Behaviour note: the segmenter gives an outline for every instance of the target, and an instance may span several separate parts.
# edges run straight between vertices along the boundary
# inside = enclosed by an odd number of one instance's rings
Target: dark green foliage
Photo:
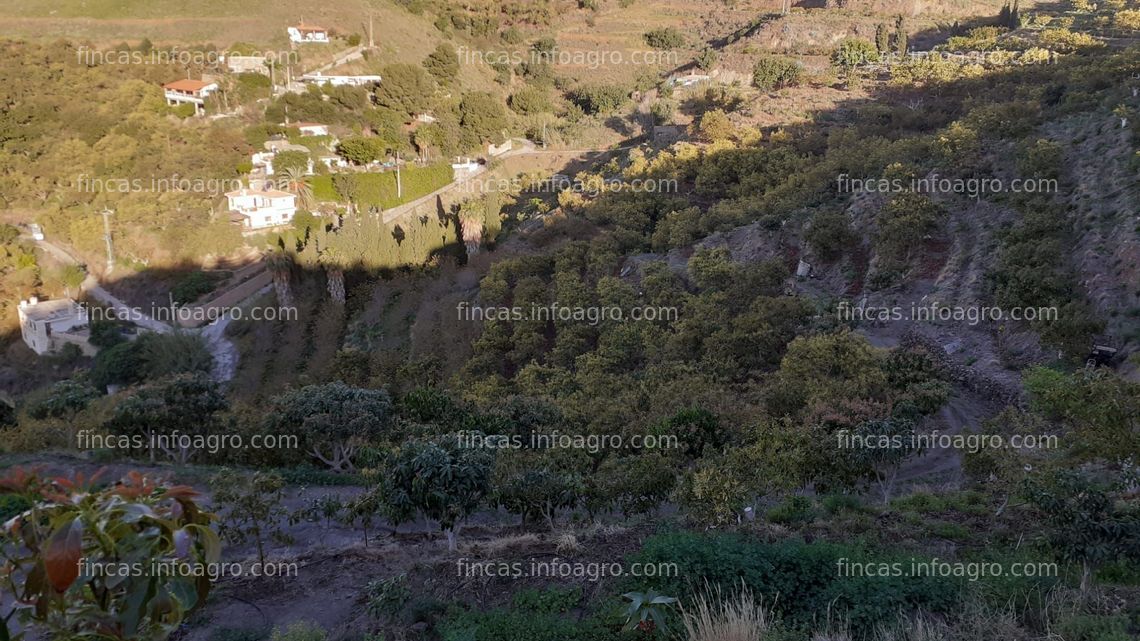
[[[544,614],[520,610],[491,610],[483,612],[463,611],[449,613],[449,617],[438,626],[443,641],[534,641],[538,639],[565,641],[627,641],[639,638],[639,632],[616,632],[616,626],[609,625],[595,618],[589,618],[579,621],[553,614]]]
[[[763,91],[767,91],[797,84],[803,69],[797,61],[782,56],[770,55],[764,55],[759,58],[753,68],[753,86]]]
[[[686,41],[683,35],[676,29],[669,27],[665,27],[646,32],[643,37],[647,45],[656,49],[667,50],[679,48],[684,46]]]
[[[170,292],[174,302],[181,304],[191,303],[214,289],[217,277],[198,270],[180,279]]]
[[[1084,567],[1081,588],[1086,588],[1096,568],[1106,563],[1122,559],[1133,561],[1140,560],[1140,513],[1134,505],[1121,499],[1135,485],[1135,474],[1130,466],[1125,472],[1112,474],[1105,478],[1096,478],[1089,473],[1072,470],[1056,470],[1041,478],[1031,478],[1025,482],[1023,490],[1030,503],[1039,510],[1049,527],[1045,534],[1053,550],[1061,561],[1079,563]]]
[[[448,535],[449,549],[455,550],[458,529],[466,518],[478,508],[491,489],[490,483],[492,456],[486,449],[463,447],[453,435],[430,441],[414,441],[406,443],[391,457],[380,480],[379,491],[382,512],[395,524],[404,523],[420,514],[439,523],[441,529]]]
[[[841,211],[828,209],[818,211],[813,217],[809,229],[805,232],[805,237],[812,249],[821,259],[829,261],[837,258],[857,240],[846,214]]]
[[[550,587],[543,590],[532,588],[526,588],[514,594],[512,600],[513,607],[520,610],[542,614],[552,614],[567,613],[577,606],[582,597],[582,589],[575,587],[561,589],[554,587]]]
[[[422,67],[404,63],[384,65],[380,71],[383,81],[374,92],[376,104],[394,110],[410,116],[422,112],[428,107],[435,88],[432,78]]]
[[[550,112],[552,108],[547,92],[539,87],[527,86],[514,93],[510,98],[509,102],[511,109],[520,114],[527,115]]]
[[[321,385],[312,385],[288,392],[273,399],[273,410],[266,419],[267,430],[279,434],[293,434],[300,438],[302,448],[336,471],[353,469],[353,457],[363,441],[376,439],[382,436],[391,419],[392,403],[386,391],[356,388],[338,382]]]
[[[1062,620],[1058,626],[1058,633],[1067,641],[1127,641],[1136,638],[1128,632],[1129,618],[1123,615],[1078,615]]]
[[[89,324],[89,335],[88,342],[92,345],[101,348],[107,348],[116,345],[125,341],[126,339],[121,330],[122,326],[119,322],[101,319],[94,319]]]
[[[499,143],[504,140],[504,133],[508,126],[506,110],[500,100],[488,92],[473,92],[465,95],[460,104],[460,124],[463,130],[464,139],[471,145],[475,145],[486,142]]]
[[[576,89],[570,95],[571,100],[590,115],[608,114],[616,110],[624,104],[628,98],[629,92],[627,88],[621,85],[610,84],[606,85],[596,85],[584,85]]]
[[[0,494],[0,523],[4,523],[13,517],[18,515],[33,507],[32,501],[23,496],[12,494]]]
[[[766,516],[769,521],[783,525],[787,525],[809,521],[813,518],[813,504],[809,497],[795,495],[787,498],[778,506],[769,510]]]
[[[29,404],[28,413],[31,417],[38,419],[54,418],[71,420],[94,400],[102,395],[97,389],[84,381],[80,381],[68,379],[57,383],[47,390],[43,396]]]
[[[895,558],[871,556],[859,548],[833,544],[807,544],[799,542],[763,544],[744,536],[678,533],[650,537],[635,559],[642,563],[677,563],[677,577],[643,581],[660,592],[684,598],[707,583],[731,593],[743,584],[794,623],[807,624],[818,620],[819,613],[830,611],[836,616],[849,618],[852,630],[858,638],[872,632],[876,625],[892,624],[900,613],[909,614],[920,608],[933,613],[947,612],[958,603],[960,585],[941,577],[871,577],[845,576],[840,564],[841,558],[851,561],[898,562]]]
[[[724,426],[716,415],[702,408],[695,407],[681,410],[654,429],[657,434],[677,437],[684,456],[692,461],[719,452],[731,439],[731,431]]]
[[[425,69],[441,84],[446,85],[455,80],[459,72],[459,63],[457,53],[454,47],[445,42],[441,42],[423,62]]]

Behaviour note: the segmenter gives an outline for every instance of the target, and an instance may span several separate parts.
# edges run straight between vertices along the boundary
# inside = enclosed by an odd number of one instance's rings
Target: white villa
[[[88,343],[88,315],[86,309],[71,299],[60,299],[41,301],[35,297],[25,300],[20,300],[18,307],[18,316],[23,340],[33,351],[40,355],[56,352],[65,344],[76,344],[85,355],[94,355],[96,349]]]
[[[236,214],[236,219],[245,229],[263,229],[290,223],[297,211],[297,196],[291,193],[274,189],[260,189],[244,188],[226,194],[229,209]]]
[[[295,26],[287,27],[287,33],[291,42],[296,43],[329,43],[330,41],[328,30],[322,27],[311,25],[305,25],[303,22]]]
[[[321,73],[304,74],[300,77],[300,81],[304,83],[312,83],[322,86],[326,84],[333,86],[364,86],[381,83],[382,77],[379,75],[325,75]]]
[[[184,79],[162,85],[168,105],[189,104],[195,105],[195,113],[204,113],[204,104],[207,97],[219,88],[216,83],[198,80]]]

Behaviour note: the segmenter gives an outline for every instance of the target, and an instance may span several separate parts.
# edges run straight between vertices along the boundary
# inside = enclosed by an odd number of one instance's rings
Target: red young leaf
[[[44,553],[44,561],[49,581],[56,591],[62,593],[75,581],[79,574],[79,565],[82,555],[82,538],[84,530],[81,519],[76,518],[56,529],[48,541]]]

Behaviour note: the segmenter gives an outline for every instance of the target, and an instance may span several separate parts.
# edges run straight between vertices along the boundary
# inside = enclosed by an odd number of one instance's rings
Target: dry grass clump
[[[741,590],[727,599],[722,598],[719,586],[714,590],[706,590],[694,599],[690,608],[682,608],[683,624],[688,641],[761,641],[772,627],[772,617],[762,604],[756,600],[748,589],[742,586]]]

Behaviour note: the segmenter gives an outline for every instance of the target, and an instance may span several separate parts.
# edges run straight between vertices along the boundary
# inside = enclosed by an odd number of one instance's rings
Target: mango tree
[[[341,382],[320,385],[310,385],[275,398],[268,426],[269,431],[297,435],[307,452],[336,471],[353,470],[353,457],[361,445],[371,439],[378,437],[389,424],[392,410],[391,399],[386,391],[352,387]]]
[[[381,510],[395,525],[411,521],[418,512],[426,518],[437,521],[447,537],[449,550],[455,552],[460,528],[464,520],[477,509],[491,489],[492,454],[483,448],[463,448],[456,436],[446,436],[434,441],[415,441],[407,443],[396,452],[387,466],[379,487]]]

